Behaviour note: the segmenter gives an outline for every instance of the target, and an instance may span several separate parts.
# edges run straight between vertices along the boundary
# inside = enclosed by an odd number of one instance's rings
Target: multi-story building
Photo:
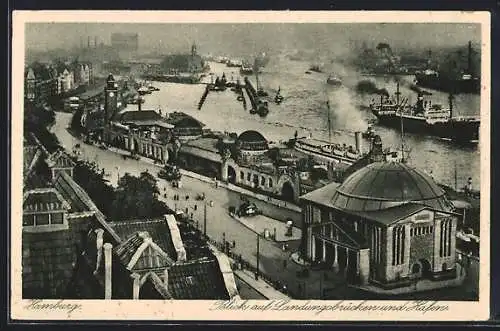
[[[25,68],[25,79],[24,83],[25,89],[24,94],[27,99],[31,101],[45,101],[58,94],[58,77],[57,70],[49,65],[47,65],[36,62]]]
[[[111,36],[111,47],[117,50],[132,51],[137,51],[139,48],[139,35],[136,33],[113,33]]]

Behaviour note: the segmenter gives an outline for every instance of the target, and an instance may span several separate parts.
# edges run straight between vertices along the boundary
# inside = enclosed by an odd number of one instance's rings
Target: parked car
[[[258,209],[256,205],[253,203],[247,202],[243,202],[245,203],[241,204],[237,211],[237,216],[253,216],[262,214],[262,211]]]

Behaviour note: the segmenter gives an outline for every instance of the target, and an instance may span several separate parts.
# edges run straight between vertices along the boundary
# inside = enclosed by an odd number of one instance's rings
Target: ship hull
[[[410,117],[402,117],[395,115],[379,115],[375,114],[378,118],[379,124],[397,129],[401,129],[401,120],[403,124],[404,131],[415,133],[421,133],[431,135],[442,138],[446,138],[461,142],[471,142],[478,141],[479,137],[479,121],[457,121],[453,120],[445,122],[430,124],[425,121],[425,119],[421,119]]]
[[[481,85],[479,79],[463,80],[458,80],[454,79],[444,78],[438,76],[419,74],[415,74],[416,85],[418,86],[451,93],[480,93]]]

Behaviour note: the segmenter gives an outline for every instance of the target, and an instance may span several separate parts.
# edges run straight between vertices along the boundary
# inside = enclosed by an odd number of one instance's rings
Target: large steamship
[[[405,131],[410,132],[427,134],[460,142],[477,142],[479,138],[479,133],[480,119],[472,116],[453,116],[453,95],[449,94],[449,106],[446,108],[439,104],[434,104],[429,100],[425,100],[422,92],[418,92],[417,102],[413,105],[407,105],[408,99],[400,99],[399,84],[397,85],[396,99],[382,96],[379,103],[371,103],[370,108],[374,115],[378,118],[379,124],[400,129],[404,128]]]

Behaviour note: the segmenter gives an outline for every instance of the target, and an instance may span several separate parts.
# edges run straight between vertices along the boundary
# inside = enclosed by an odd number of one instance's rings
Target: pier
[[[257,92],[248,78],[249,77],[245,77],[244,80],[245,84],[244,87],[247,93],[251,103],[253,109],[257,110],[257,106],[259,98],[257,94]]]

